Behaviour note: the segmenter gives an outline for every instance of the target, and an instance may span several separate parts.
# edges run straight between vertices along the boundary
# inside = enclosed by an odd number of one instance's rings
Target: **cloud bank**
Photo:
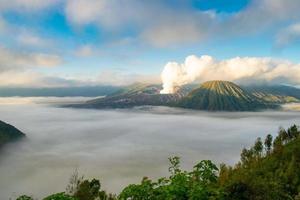
[[[62,63],[62,59],[59,56],[55,55],[39,53],[34,53],[15,51],[0,46],[0,72],[7,71],[12,71],[18,69],[33,67],[50,67],[57,66]]]
[[[7,12],[17,12],[22,11],[22,15],[40,12],[53,8],[60,8],[69,24],[75,27],[94,25],[98,26],[100,30],[118,35],[117,30],[120,30],[120,37],[127,37],[121,34],[129,28],[133,30],[135,39],[157,47],[166,47],[195,42],[200,42],[214,38],[233,37],[240,35],[259,33],[263,31],[272,29],[274,37],[283,28],[287,29],[295,23],[299,22],[300,16],[298,9],[300,6],[300,1],[296,0],[252,0],[244,7],[240,10],[232,13],[218,12],[215,9],[205,10],[194,9],[192,0],[181,1],[177,0],[170,1],[166,0],[139,1],[141,0],[46,0],[42,1],[32,0],[11,0],[11,1],[0,1],[0,11]],[[36,43],[36,39],[32,42]]]
[[[144,176],[154,178],[168,175],[168,157],[176,155],[182,157],[182,167],[189,170],[198,160],[210,159],[217,163],[223,163],[232,164],[237,162],[241,149],[250,146],[258,136],[262,137],[268,133],[276,133],[279,125],[285,127],[300,121],[300,112],[220,113],[213,113],[185,111],[176,109],[159,107],[145,111],[129,111],[81,109],[63,109],[40,104],[7,106],[7,103],[0,105],[0,115],[2,120],[14,125],[27,134],[27,140],[7,146],[0,155],[1,160],[0,199],[15,199],[22,194],[33,195],[37,198],[62,191],[66,186],[72,172],[77,168],[87,178],[99,178],[104,189],[110,192],[119,192],[121,188],[131,183],[139,183]],[[53,98],[40,98],[39,103],[53,101]],[[33,98],[21,98],[25,100],[33,101]],[[20,103],[18,98],[10,101]],[[62,98],[56,98],[60,103]]]
[[[278,31],[278,27],[290,26],[293,21],[300,20],[300,16],[298,9],[300,5],[300,1],[296,0],[253,0],[244,8],[239,11],[232,13],[228,13],[216,12],[216,10],[197,10],[192,8],[192,1],[188,0],[183,2],[179,1],[173,1],[180,6],[180,8],[170,5],[170,1],[161,1],[115,0],[91,0],[87,1],[83,0],[67,0],[65,7],[65,14],[69,22],[76,26],[82,26],[92,24],[96,24],[108,31],[125,28],[127,24],[137,28],[137,37],[142,41],[157,47],[164,47],[182,44],[202,41],[213,38],[234,37],[238,35],[247,35],[274,28],[275,32]]]
[[[175,62],[170,62],[166,64],[161,74],[161,77],[163,85],[163,89],[160,93],[173,93],[176,86],[180,86],[197,81],[203,82],[204,81],[215,80],[240,81],[245,81],[255,83],[259,82],[276,83],[296,84],[300,84],[300,64],[296,64],[288,61],[269,58],[249,57],[238,57],[226,60],[222,60],[220,61],[210,56],[206,55],[199,57],[192,55],[186,58],[184,63],[182,64]]]
[[[187,7],[189,3],[181,3],[177,0],[176,3],[180,3],[182,9],[177,9],[176,7],[170,6],[170,2],[164,1],[115,0],[91,0],[87,1],[83,0],[67,0],[65,8],[65,13],[68,20],[73,26],[83,26],[92,24],[96,24],[100,27],[107,31],[116,34],[116,30],[123,30],[127,26],[134,27],[137,33],[136,38],[154,46],[161,47],[195,41],[203,39],[207,34],[210,29],[209,27],[214,23],[214,11],[196,12],[191,10]]]

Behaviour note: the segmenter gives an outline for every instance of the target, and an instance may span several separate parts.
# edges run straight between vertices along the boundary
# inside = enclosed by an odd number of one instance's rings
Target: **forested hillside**
[[[14,141],[25,136],[26,135],[19,130],[13,126],[2,121],[0,121],[0,147],[4,144],[8,142]]]
[[[98,199],[103,200],[170,200],[290,200],[300,200],[300,132],[298,127],[295,125],[287,129],[280,128],[277,136],[273,139],[273,135],[267,135],[264,139],[258,138],[250,149],[242,149],[240,161],[234,166],[227,166],[223,164],[218,168],[215,164],[208,160],[204,160],[195,165],[191,171],[185,171],[180,166],[180,161],[179,157],[174,157],[170,158],[169,176],[154,180],[144,177],[139,184],[133,184],[126,186],[119,195],[109,194],[101,189],[101,185],[98,179],[85,180],[76,173],[72,176],[65,192],[60,193],[44,198],[44,200],[94,200]],[[27,196],[21,196],[16,200],[30,200],[34,198]]]

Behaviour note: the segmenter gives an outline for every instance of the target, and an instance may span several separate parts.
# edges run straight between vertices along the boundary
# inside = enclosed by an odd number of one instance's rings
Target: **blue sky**
[[[299,64],[300,18],[298,11],[300,2],[296,0],[157,0],[150,1],[144,0],[12,0],[0,2],[0,76],[2,86],[67,86],[73,84],[126,84],[140,80],[159,81],[162,70],[168,62],[174,62],[183,63],[189,55],[203,56],[208,55],[219,61],[240,57],[247,57],[280,59],[291,62],[293,66]]]

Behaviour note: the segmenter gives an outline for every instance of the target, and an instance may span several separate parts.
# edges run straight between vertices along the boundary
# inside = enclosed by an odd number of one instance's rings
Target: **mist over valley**
[[[182,157],[182,164],[184,168],[190,169],[195,162],[205,159],[210,159],[217,163],[235,164],[238,160],[240,152],[243,147],[249,147],[256,137],[263,137],[269,133],[276,133],[280,126],[287,127],[292,124],[300,122],[300,113],[293,111],[237,112],[211,112],[197,111],[166,107],[138,107],[131,109],[108,109],[104,110],[86,109],[60,108],[55,102],[67,101],[63,98],[38,98],[38,104],[31,98],[10,98],[9,104],[5,98],[0,98],[0,115],[2,120],[17,127],[26,134],[26,139],[19,142],[6,145],[0,152],[0,170],[1,174],[0,187],[0,198],[5,199],[23,194],[31,194],[38,198],[53,193],[58,192],[67,185],[69,178],[75,169],[86,177],[96,177],[100,179],[104,188],[113,192],[119,192],[121,188],[129,183],[139,182],[144,175],[154,178],[167,175],[168,162],[167,158],[174,155]]]

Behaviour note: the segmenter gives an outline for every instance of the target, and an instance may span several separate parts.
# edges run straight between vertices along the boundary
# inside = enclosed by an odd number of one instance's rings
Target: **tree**
[[[171,175],[175,175],[181,171],[180,168],[180,158],[176,156],[175,157],[171,157],[170,156],[169,161],[171,165],[169,168],[169,173],[170,171]]]
[[[15,200],[35,200],[31,197],[26,195],[23,195],[19,197]]]
[[[202,160],[202,161],[195,165],[193,170],[192,175],[195,180],[200,181],[205,184],[212,183],[216,183],[217,181],[217,175],[218,169],[215,164],[214,164],[209,160]]]
[[[290,127],[287,132],[288,132],[288,134],[290,138],[290,139],[294,139],[298,137],[299,137],[300,132],[297,126],[295,125],[294,125]]]
[[[255,142],[254,146],[253,147],[254,152],[257,157],[261,157],[261,156],[263,149],[263,145],[262,141],[260,137],[259,136]]]
[[[267,152],[268,155],[270,152],[271,151],[273,138],[271,134],[268,134],[265,139],[264,143],[266,152]]]
[[[167,178],[162,178],[157,181],[153,181],[145,177],[140,184],[132,184],[127,187],[123,190],[119,196],[119,200],[159,200],[163,199],[172,200],[198,200],[217,199],[216,197],[220,194],[219,189],[217,185],[217,174],[218,168],[212,162],[208,160],[204,160],[195,165],[192,172],[184,171],[180,169],[180,161],[179,157],[173,157],[169,159],[171,165],[169,168],[170,176]]]
[[[82,182],[84,177],[83,176],[79,176],[78,170],[76,169],[71,176],[69,180],[69,183],[66,188],[66,193],[70,195],[74,195],[78,190],[79,187]]]
[[[285,143],[287,142],[289,137],[287,132],[284,128],[280,127],[279,130],[278,136],[284,144]]]
[[[92,181],[86,180],[83,181],[79,186],[77,191],[75,192],[74,197],[75,197],[80,200],[93,200],[100,196],[99,195],[100,191],[99,191],[101,186],[99,180],[93,179]]]
[[[58,194],[54,194],[47,197],[42,200],[77,200],[77,199],[67,194],[63,193],[56,193]]]
[[[250,164],[253,159],[254,155],[254,151],[253,149],[249,149],[249,150],[245,148],[243,148],[241,155],[241,162],[246,165]]]
[[[235,181],[226,186],[225,190],[227,191],[225,199],[228,200],[247,200],[251,199],[249,198],[252,192],[253,193],[250,188],[247,184],[240,180],[236,180],[238,181]]]
[[[135,200],[150,200],[154,199],[154,184],[151,180],[146,177],[144,177],[139,185],[135,184],[132,184],[128,186],[123,190],[119,196],[119,199],[122,200],[128,200],[126,199]]]

